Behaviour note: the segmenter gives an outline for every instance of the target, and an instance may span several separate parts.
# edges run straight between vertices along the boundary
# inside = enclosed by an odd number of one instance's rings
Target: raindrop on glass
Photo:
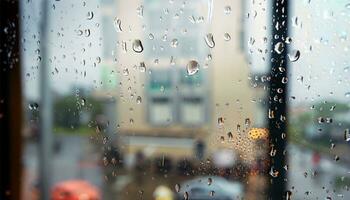
[[[298,50],[292,50],[289,54],[288,52],[288,57],[291,62],[293,62],[297,61],[300,57],[300,51]]]
[[[154,35],[151,33],[149,33],[149,39],[152,40],[154,39]]]
[[[119,18],[115,18],[114,21],[114,26],[116,30],[116,32],[122,32],[121,21]]]
[[[345,95],[346,98],[350,98],[350,92],[346,92]]]
[[[178,40],[177,39],[173,39],[171,42],[171,46],[175,48],[178,46]]]
[[[30,110],[37,110],[39,106],[37,103],[30,103],[32,104],[28,104],[30,105],[28,106]]]
[[[224,36],[224,40],[227,41],[231,40],[231,37],[229,33],[225,33]]]
[[[224,119],[221,117],[219,117],[218,120],[218,124],[219,126],[223,126],[224,124]]]
[[[187,65],[186,67],[187,71],[187,74],[191,76],[192,75],[196,74],[199,70],[199,66],[200,67],[197,61],[193,60],[190,60]]]
[[[146,66],[144,62],[141,62],[139,68],[140,72],[145,72],[146,70]]]
[[[87,20],[89,20],[93,19],[94,15],[95,14],[91,11],[90,10],[87,14]]]
[[[185,192],[184,193],[184,200],[189,200],[189,195],[187,191]]]
[[[84,33],[85,37],[89,37],[91,33],[90,29],[85,29]]]
[[[181,186],[179,184],[175,184],[175,190],[177,193],[180,192]]]
[[[142,100],[141,96],[138,96],[136,99],[136,103],[139,104],[143,103],[142,102]]]
[[[284,44],[282,42],[278,42],[274,47],[274,51],[278,53],[279,54],[281,54],[284,50]]]
[[[350,142],[350,130],[349,129],[345,129],[344,134],[344,139],[346,142]]]
[[[132,46],[133,50],[137,53],[141,53],[143,51],[143,47],[142,42],[138,39],[137,39],[133,41]]]
[[[209,177],[207,183],[209,185],[211,185],[213,181],[212,178]]]
[[[230,12],[232,11],[231,6],[228,5],[224,7],[224,13],[228,15],[228,14],[232,13]]]
[[[143,17],[144,6],[142,5],[138,7],[136,11],[138,16],[141,17]]]
[[[216,191],[210,191],[209,195],[212,196],[214,196],[215,192]]]
[[[213,36],[213,34],[209,33],[205,36],[205,41],[208,47],[210,48],[214,48],[215,46],[215,42]]]

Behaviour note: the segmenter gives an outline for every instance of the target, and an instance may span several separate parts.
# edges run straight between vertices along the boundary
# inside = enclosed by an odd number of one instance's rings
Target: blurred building
[[[193,157],[196,140],[202,140],[206,145],[205,155],[210,156],[216,150],[223,148],[233,149],[241,159],[250,161],[254,155],[253,146],[254,142],[247,137],[248,128],[255,126],[259,104],[254,101],[257,97],[256,91],[248,78],[250,74],[247,61],[242,48],[243,20],[242,1],[214,1],[212,6],[208,5],[208,1],[199,0],[193,1],[162,1],[158,0],[130,1],[104,0],[101,6],[103,11],[101,21],[104,55],[102,59],[103,65],[102,73],[103,91],[98,91],[98,96],[115,100],[114,110],[111,106],[106,111],[117,115],[110,122],[113,134],[119,137],[115,139],[122,151],[128,156],[132,157],[137,151],[141,150],[148,156],[159,156],[168,155],[175,158]],[[199,70],[196,74],[191,76],[187,74],[186,66],[192,59],[200,64]],[[205,41],[205,37],[208,33],[212,33],[215,43],[215,48],[209,48]],[[141,47],[138,40],[142,43]]]

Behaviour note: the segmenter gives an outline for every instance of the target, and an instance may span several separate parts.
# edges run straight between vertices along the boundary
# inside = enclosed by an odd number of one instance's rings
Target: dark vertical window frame
[[[21,145],[22,109],[21,86],[21,72],[20,65],[19,42],[20,37],[19,18],[19,1],[13,0],[1,0],[0,3],[0,82],[0,131],[1,135],[0,144],[0,199],[20,199],[21,191],[21,173],[22,169],[21,164]]]

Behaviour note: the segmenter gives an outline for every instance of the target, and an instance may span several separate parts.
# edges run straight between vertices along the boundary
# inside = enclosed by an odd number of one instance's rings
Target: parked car
[[[244,188],[242,184],[238,182],[229,181],[224,178],[216,176],[210,177],[212,176],[205,176],[203,177],[199,177],[182,183],[179,187],[177,195],[177,199],[181,199],[200,200],[232,200],[241,199],[244,195]]]

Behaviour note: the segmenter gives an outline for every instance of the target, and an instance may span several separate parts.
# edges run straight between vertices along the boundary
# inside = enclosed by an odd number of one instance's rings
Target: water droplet
[[[214,196],[215,192],[216,191],[211,190],[213,191],[210,191],[209,195],[212,196]]]
[[[350,98],[350,92],[346,92],[345,95],[346,98]]]
[[[350,130],[349,129],[345,129],[344,134],[344,139],[346,142],[350,142]]]
[[[333,143],[331,143],[331,145],[330,149],[334,149],[336,145]]]
[[[232,141],[233,140],[233,136],[232,132],[228,132],[227,135],[229,141]]]
[[[286,191],[286,200],[291,200],[292,192],[290,191]]]
[[[83,31],[82,30],[78,30],[76,31],[78,36],[79,36],[83,35]]]
[[[193,60],[190,60],[187,65],[186,67],[187,69],[187,73],[188,75],[192,75],[196,74],[199,70],[200,67],[197,61]]]
[[[288,78],[287,77],[283,77],[281,81],[284,85],[285,84],[288,82]]]
[[[127,51],[127,43],[124,41],[122,41],[122,49],[123,53],[126,53]]]
[[[184,200],[189,200],[189,195],[187,191],[185,192],[184,193]]]
[[[298,17],[294,16],[296,17],[292,17],[291,19],[292,21],[292,25],[295,27],[299,27],[300,25],[300,23]]]
[[[251,123],[250,119],[248,118],[246,118],[245,121],[245,125],[246,127],[250,127]]]
[[[350,9],[350,3],[347,3],[345,6],[345,8]]]
[[[292,42],[292,38],[290,37],[286,37],[285,41],[288,45],[289,44]]]
[[[39,106],[37,103],[30,103],[28,107],[29,107],[30,110],[37,110]]]
[[[208,61],[212,60],[212,55],[210,54],[208,54],[206,58],[207,62]]]
[[[229,33],[225,33],[224,36],[224,40],[226,41],[230,41],[231,39],[231,37]]]
[[[224,12],[226,15],[230,14],[232,10],[231,8],[232,7],[228,5],[224,7]]]
[[[178,40],[177,39],[173,39],[171,42],[171,46],[175,48],[178,46]]]
[[[275,116],[274,115],[274,111],[270,109],[268,111],[268,117],[269,119],[273,119]]]
[[[177,193],[180,192],[181,186],[179,184],[175,184],[175,190]]]
[[[132,46],[133,50],[137,53],[141,53],[143,51],[143,47],[142,43],[139,39],[135,39],[137,40],[134,40]]]
[[[138,16],[142,18],[143,17],[144,7],[143,5],[142,5],[138,7],[136,11]]]
[[[218,120],[218,124],[219,126],[223,126],[224,125],[224,121],[223,117],[219,117]]]
[[[275,52],[278,52],[276,53],[281,54],[284,50],[284,44],[282,42],[278,42],[274,47]]]
[[[275,178],[278,177],[279,173],[277,170],[275,170],[273,166],[270,168],[270,170],[269,174],[273,177]]]
[[[91,11],[90,10],[87,14],[87,20],[89,20],[93,19],[94,15],[95,14]]]
[[[141,96],[138,96],[136,99],[136,103],[139,104],[143,103],[142,102],[142,100]]]
[[[144,62],[141,62],[139,68],[140,72],[145,72],[146,70],[146,66]]]
[[[210,48],[214,48],[215,46],[215,42],[213,36],[213,34],[209,33],[205,36],[205,41],[208,47]]]
[[[213,181],[212,178],[209,177],[207,183],[209,185],[211,185]]]
[[[300,57],[300,51],[298,50],[292,50],[289,54],[288,52],[288,57],[291,62],[293,62],[297,61]]]
[[[149,39],[152,40],[154,39],[154,35],[151,33],[149,33]]]
[[[89,37],[91,33],[90,29],[85,29],[84,32],[85,37]]]
[[[119,18],[115,18],[114,21],[114,26],[116,30],[116,32],[122,32],[121,21]]]
[[[96,57],[96,63],[99,63],[97,64],[101,63],[101,57],[97,56],[99,57]]]
[[[83,97],[81,100],[81,106],[85,106],[86,105],[86,101]]]
[[[128,76],[129,75],[129,71],[128,68],[124,68],[123,70],[123,74],[124,76]]]
[[[340,159],[341,158],[337,155],[335,155],[334,159],[335,161],[339,161]]]

